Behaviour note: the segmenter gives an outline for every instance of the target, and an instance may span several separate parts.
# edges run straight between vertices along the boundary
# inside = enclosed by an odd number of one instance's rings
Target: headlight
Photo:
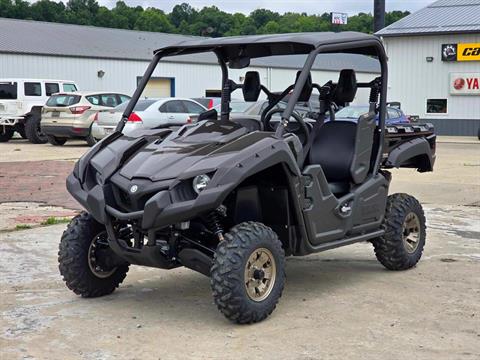
[[[207,187],[208,184],[210,180],[210,178],[208,175],[204,174],[203,174],[195,177],[192,182],[193,187],[194,191],[198,194]]]

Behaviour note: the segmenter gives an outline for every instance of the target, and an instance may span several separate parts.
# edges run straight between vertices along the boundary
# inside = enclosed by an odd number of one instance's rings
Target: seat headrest
[[[343,69],[340,73],[338,83],[335,89],[335,94],[334,98],[337,105],[344,106],[345,103],[349,103],[353,101],[355,97],[357,90],[357,83],[356,78],[355,71],[351,69]]]
[[[310,72],[309,75],[300,94],[298,101],[301,102],[308,102],[312,93],[313,89],[312,82],[312,77]],[[296,84],[301,73],[301,71],[297,71],[295,83]]]
[[[257,101],[260,94],[261,89],[260,74],[256,71],[248,71],[245,75],[244,83],[242,88],[244,100],[248,102],[252,102]]]

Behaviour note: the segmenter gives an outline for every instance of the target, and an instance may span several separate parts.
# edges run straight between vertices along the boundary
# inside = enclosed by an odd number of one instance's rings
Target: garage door
[[[172,91],[172,79],[158,78],[154,78],[149,80],[143,92],[142,97],[155,98],[168,97],[173,96]]]

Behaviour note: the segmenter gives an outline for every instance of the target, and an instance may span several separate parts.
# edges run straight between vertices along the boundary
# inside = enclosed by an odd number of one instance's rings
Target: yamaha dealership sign
[[[451,95],[480,95],[480,73],[450,73],[450,80],[449,91]]]
[[[461,61],[459,62],[468,61],[480,61],[480,43],[453,43],[451,44],[443,44],[441,51],[442,61]]]

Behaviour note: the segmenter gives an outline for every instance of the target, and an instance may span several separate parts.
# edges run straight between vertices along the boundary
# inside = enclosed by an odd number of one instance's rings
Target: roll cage
[[[380,64],[381,73],[379,78],[370,83],[360,83],[358,87],[376,87],[376,97],[371,95],[370,100],[370,112],[374,111],[379,113],[379,138],[373,173],[377,172],[381,165],[385,132],[385,124],[387,85],[388,74],[387,69],[387,57],[381,41],[376,36],[353,32],[346,32],[336,33],[325,32],[321,33],[309,33],[247,36],[192,40],[186,41],[154,51],[154,56],[124,112],[117,129],[121,132],[160,60],[165,57],[185,55],[198,53],[213,52],[216,56],[222,72],[222,91],[220,120],[229,121],[229,104],[231,97],[231,92],[239,86],[229,79],[228,67],[238,69],[248,67],[251,59],[263,57],[282,55],[307,55],[305,62],[298,74],[296,83],[285,90],[282,95],[292,91],[286,107],[281,116],[281,124],[274,133],[277,138],[283,136],[296,104],[309,77],[317,55],[327,53],[352,53],[376,57]],[[270,97],[272,93],[262,86],[262,90]],[[276,95],[279,102],[283,96]]]

